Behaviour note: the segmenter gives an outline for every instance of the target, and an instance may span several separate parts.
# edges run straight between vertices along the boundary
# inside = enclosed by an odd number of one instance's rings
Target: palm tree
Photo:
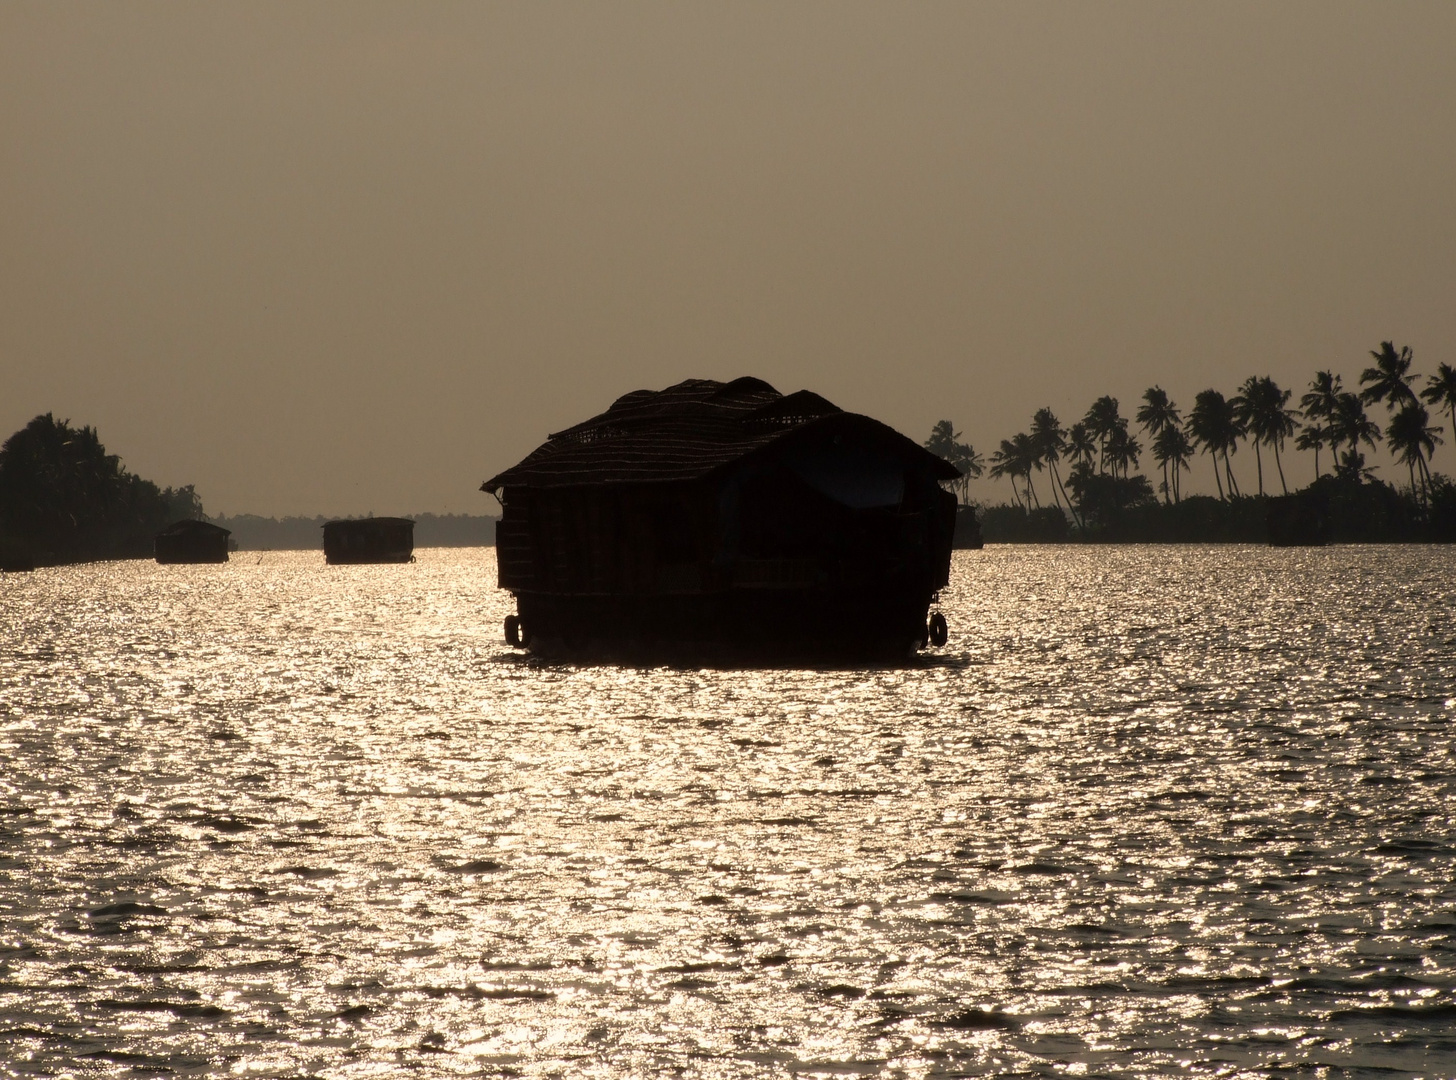
[[[1186,434],[1176,423],[1161,428],[1154,440],[1152,450],[1155,460],[1163,467],[1165,500],[1171,495],[1171,502],[1181,502],[1180,481],[1180,470],[1188,468],[1194,447]],[[1169,463],[1173,466],[1171,488],[1169,493],[1168,474]]]
[[[1011,441],[1014,452],[1014,462],[1017,472],[1022,478],[1033,504],[1039,509],[1040,504],[1035,492],[1031,476],[1033,470],[1040,471],[1041,461],[1031,436],[1025,433],[1017,433]]]
[[[1381,342],[1381,348],[1370,353],[1376,364],[1362,372],[1360,381],[1362,386],[1361,398],[1363,405],[1385,402],[1392,411],[1407,402],[1416,400],[1416,395],[1409,385],[1415,376],[1408,374],[1413,358],[1412,350],[1406,345],[1397,352],[1391,341]]]
[[[1363,458],[1358,451],[1358,444],[1363,441],[1373,450],[1381,436],[1379,426],[1369,419],[1359,396],[1353,393],[1345,392],[1338,395],[1330,424],[1330,437],[1333,451],[1343,444],[1348,444],[1348,450],[1339,471],[1347,476],[1364,475]]]
[[[1196,395],[1194,407],[1187,420],[1187,428],[1191,443],[1202,446],[1204,452],[1211,456],[1220,500],[1226,499],[1220,474],[1218,457],[1219,437],[1215,416],[1223,402],[1222,395],[1210,389]]]
[[[997,451],[993,452],[990,458],[989,476],[993,479],[1005,478],[1010,479],[1014,502],[1020,507],[1021,501],[1017,491],[1013,469],[1016,455],[1015,448],[1010,440],[1002,439]]]
[[[1195,399],[1195,405],[1189,416],[1189,433],[1193,441],[1203,446],[1205,451],[1212,456],[1221,499],[1225,497],[1225,488],[1218,475],[1218,458],[1222,453],[1228,497],[1238,496],[1239,491],[1231,469],[1229,454],[1237,451],[1237,443],[1243,432],[1233,405],[1217,390],[1210,389],[1200,392]]]
[[[1301,397],[1300,406],[1306,418],[1315,422],[1307,425],[1296,445],[1300,449],[1315,449],[1316,480],[1320,477],[1319,449],[1331,442],[1328,426],[1334,414],[1338,397],[1342,391],[1340,376],[1328,371],[1317,372],[1309,391]]]
[[[1323,447],[1330,444],[1330,434],[1327,427],[1320,425],[1307,425],[1300,431],[1295,447],[1300,450],[1313,450],[1315,454],[1316,480],[1320,479],[1319,453]]]
[[[1057,465],[1066,448],[1066,438],[1059,421],[1049,408],[1040,408],[1033,416],[1030,436],[1038,459],[1047,465],[1053,480],[1053,494],[1059,508],[1063,498],[1071,506],[1060,477]],[[1061,498],[1057,496],[1057,489],[1061,487]]]
[[[1443,428],[1429,426],[1429,414],[1423,406],[1415,402],[1407,402],[1392,419],[1386,433],[1389,445],[1399,460],[1407,463],[1410,473],[1412,494],[1416,494],[1417,472],[1420,479],[1420,497],[1423,506],[1428,506],[1428,490],[1430,478],[1427,460],[1434,451],[1435,443],[1443,441],[1437,435]]]
[[[1373,469],[1365,467],[1365,456],[1355,449],[1348,449],[1338,457],[1336,474],[1343,478],[1356,480],[1362,482],[1375,480]]]
[[[1247,379],[1234,403],[1239,420],[1249,434],[1256,450],[1260,495],[1264,495],[1260,443],[1270,445],[1274,450],[1283,493],[1288,494],[1280,454],[1284,440],[1295,432],[1297,411],[1286,407],[1292,391],[1282,389],[1268,376]]]
[[[1154,438],[1155,454],[1157,437],[1170,428],[1177,428],[1181,421],[1180,411],[1161,388],[1156,385],[1143,393],[1144,405],[1140,407],[1136,415],[1137,422],[1148,434]],[[1163,486],[1166,498],[1169,493],[1169,480],[1167,468],[1168,458],[1158,459],[1163,468]]]
[[[1106,447],[1106,456],[1114,477],[1120,472],[1123,478],[1127,478],[1130,466],[1137,466],[1142,446],[1130,435],[1126,421],[1120,421],[1109,436]]]
[[[1440,363],[1436,375],[1428,377],[1428,385],[1421,393],[1421,397],[1428,403],[1438,409],[1445,406],[1451,419],[1453,434],[1456,434],[1456,368],[1446,363]]]
[[[1067,452],[1074,463],[1084,463],[1089,464],[1096,455],[1097,448],[1092,435],[1084,422],[1079,422],[1072,425],[1067,431],[1066,446]]]
[[[1143,396],[1144,405],[1140,407],[1136,415],[1137,422],[1151,435],[1155,436],[1168,427],[1175,426],[1181,422],[1180,411],[1160,387],[1155,386],[1146,390]]]
[[[984,458],[969,443],[959,444],[959,458],[951,463],[962,470],[962,478],[960,482],[960,494],[963,504],[969,504],[968,494],[970,481],[981,477],[985,472]]]
[[[1107,465],[1107,444],[1113,433],[1124,422],[1120,416],[1118,399],[1105,395],[1096,400],[1089,409],[1083,421],[1090,435],[1097,441],[1099,448],[1099,472],[1105,472]]]
[[[1268,407],[1268,413],[1264,426],[1267,433],[1266,438],[1273,449],[1283,493],[1288,494],[1287,484],[1282,469],[1282,448],[1286,439],[1294,434],[1299,427],[1299,411],[1287,407],[1293,391],[1281,389],[1271,378],[1266,378],[1264,392]]]
[[[956,440],[960,438],[961,433],[955,431],[951,420],[940,420],[934,426],[930,435],[923,445],[928,450],[949,461]]]
[[[969,502],[968,493],[971,480],[979,478],[984,470],[983,460],[971,445],[957,441],[961,438],[950,420],[941,420],[936,423],[924,445],[927,450],[936,454],[959,470],[961,476],[951,483],[961,505]]]
[[[1253,425],[1260,408],[1260,389],[1258,379],[1251,376],[1245,382],[1238,393],[1230,402],[1238,423],[1244,431],[1252,436],[1251,440],[1255,448],[1259,495],[1263,496],[1262,469],[1259,431]]]

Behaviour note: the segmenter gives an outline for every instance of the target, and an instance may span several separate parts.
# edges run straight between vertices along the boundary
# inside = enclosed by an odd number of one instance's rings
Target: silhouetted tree
[[[1358,482],[1367,482],[1375,479],[1373,471],[1366,467],[1364,455],[1356,449],[1347,449],[1339,456],[1336,471],[1336,475],[1344,480]]]
[[[1019,474],[1020,465],[1017,448],[1011,440],[1002,439],[996,452],[991,453],[989,475],[992,479],[1006,478],[1010,481],[1014,501],[1018,507],[1023,505],[1016,486],[1016,478]]]
[[[1338,470],[1343,475],[1364,476],[1364,458],[1358,451],[1358,444],[1364,442],[1373,450],[1381,437],[1381,430],[1366,414],[1360,397],[1353,393],[1343,392],[1338,395],[1330,424],[1332,449],[1344,443],[1349,448]],[[1358,465],[1353,464],[1358,458]]]
[[[1329,432],[1327,427],[1321,424],[1308,424],[1301,429],[1295,444],[1298,450],[1313,450],[1315,454],[1316,480],[1320,479],[1319,453],[1322,448],[1329,444]]]
[[[1296,444],[1299,449],[1313,449],[1315,453],[1316,480],[1320,477],[1319,451],[1323,446],[1331,444],[1330,426],[1342,388],[1340,376],[1328,371],[1322,371],[1317,373],[1307,393],[1301,398],[1300,407],[1309,422]]]
[[[1178,425],[1181,421],[1180,411],[1160,387],[1155,386],[1145,391],[1143,397],[1144,404],[1140,406],[1136,416],[1137,423],[1152,437],[1169,427]]]
[[[1175,423],[1162,428],[1153,440],[1152,452],[1155,459],[1163,469],[1165,499],[1172,503],[1181,502],[1180,471],[1188,468],[1194,447],[1182,428]],[[1172,466],[1170,492],[1169,471],[1169,465]]]
[[[1255,446],[1258,475],[1259,495],[1264,495],[1260,444],[1270,445],[1274,450],[1283,493],[1288,494],[1280,454],[1284,440],[1296,430],[1296,411],[1286,407],[1292,391],[1282,389],[1268,376],[1247,378],[1233,402],[1236,416]]]
[[[174,520],[202,517],[202,504],[191,486],[165,490],[124,470],[117,455],[108,455],[93,427],[76,428],[47,414],[35,418],[0,446],[0,532],[42,561],[59,562],[133,556],[149,553],[152,536]]]
[[[1393,411],[1408,401],[1416,401],[1416,395],[1409,385],[1414,377],[1409,371],[1413,358],[1412,350],[1407,346],[1397,351],[1391,341],[1384,341],[1379,350],[1370,351],[1377,364],[1364,370],[1361,375],[1361,402],[1368,405],[1383,402]]]
[[[1068,485],[1074,494],[1082,516],[1084,527],[1093,531],[1111,530],[1115,533],[1127,512],[1133,508],[1157,502],[1147,478],[1140,474],[1125,478],[1111,474],[1095,472],[1087,463],[1081,462],[1068,475]]]
[[[1032,438],[1027,433],[1018,433],[1011,440],[1014,451],[1017,474],[1021,476],[1034,506],[1039,509],[1040,504],[1035,492],[1031,474],[1035,470],[1040,471],[1041,462]]]
[[[1188,430],[1193,441],[1201,445],[1214,460],[1216,481],[1218,481],[1218,458],[1222,453],[1228,496],[1233,497],[1239,493],[1228,456],[1237,450],[1237,442],[1243,433],[1233,405],[1218,390],[1208,389],[1196,395],[1194,408],[1189,415]],[[1223,484],[1219,483],[1220,499],[1226,497]]]
[[[1120,416],[1118,399],[1108,396],[1104,396],[1097,399],[1089,409],[1082,422],[1093,439],[1097,442],[1099,449],[1099,472],[1105,472],[1107,468],[1107,460],[1106,451],[1108,442],[1116,430],[1125,423]]]
[[[1058,420],[1049,408],[1043,408],[1034,413],[1030,435],[1037,458],[1047,466],[1052,478],[1054,499],[1059,509],[1065,498],[1069,511],[1073,508],[1061,480],[1058,465],[1066,446],[1066,437]],[[1060,487],[1062,496],[1057,496]]]
[[[1294,434],[1299,427],[1299,412],[1287,406],[1293,391],[1281,389],[1269,377],[1263,380],[1264,400],[1267,404],[1267,416],[1263,424],[1266,440],[1274,450],[1277,470],[1279,474],[1283,493],[1288,494],[1287,484],[1282,469],[1282,448],[1286,439]]]
[[[1137,422],[1154,440],[1154,454],[1163,469],[1163,488],[1166,498],[1171,497],[1167,465],[1170,459],[1166,457],[1158,458],[1157,439],[1164,431],[1178,427],[1181,422],[1181,412],[1161,388],[1155,385],[1144,392],[1143,403],[1136,415]]]
[[[1453,435],[1456,435],[1456,368],[1446,362],[1438,365],[1436,376],[1428,376],[1428,383],[1421,393],[1421,397],[1439,412],[1443,407],[1451,420]]]
[[[960,433],[955,432],[951,420],[941,420],[936,423],[929,438],[925,442],[925,447],[958,469],[962,475],[951,483],[960,503],[969,503],[968,491],[971,480],[978,478],[984,473],[984,465],[981,457],[970,444],[960,442]]]
[[[1074,424],[1068,429],[1066,443],[1067,450],[1074,464],[1079,463],[1085,463],[1089,465],[1097,454],[1097,446],[1085,423],[1079,422]]]
[[[1130,468],[1137,465],[1142,448],[1140,443],[1130,434],[1126,421],[1120,421],[1110,434],[1106,445],[1105,454],[1113,475],[1120,475],[1124,480],[1128,477]]]
[[[1419,492],[1422,507],[1428,507],[1430,475],[1427,462],[1437,443],[1443,441],[1438,437],[1443,428],[1430,426],[1428,411],[1417,402],[1407,401],[1392,419],[1386,431],[1389,446],[1399,461],[1406,463],[1410,471],[1412,493],[1416,495],[1417,479],[1420,485]]]

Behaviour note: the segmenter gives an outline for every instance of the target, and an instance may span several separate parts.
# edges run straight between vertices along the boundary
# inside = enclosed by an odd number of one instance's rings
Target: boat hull
[[[840,593],[817,590],[731,590],[697,595],[618,596],[521,593],[516,596],[522,644],[534,654],[550,659],[678,663],[765,663],[769,664],[897,662],[913,656],[925,643],[930,594]]]

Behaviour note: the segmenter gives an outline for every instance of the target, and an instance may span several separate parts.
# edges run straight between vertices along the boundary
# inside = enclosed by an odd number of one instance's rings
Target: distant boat
[[[201,520],[184,520],[173,523],[154,537],[154,557],[159,564],[189,564],[226,563],[228,558],[230,530]]]
[[[620,398],[604,413],[556,434],[521,462],[484,483],[504,507],[497,531],[499,582],[516,596],[517,612],[506,621],[507,640],[548,656],[659,659],[893,659],[907,657],[932,638],[944,643],[945,620],[926,616],[935,593],[947,584],[957,502],[940,484],[960,475],[954,467],[879,421],[841,410],[809,390],[785,396],[760,379],[740,378],[728,383],[693,378],[660,391],[637,390]]]
[[[332,521],[322,525],[325,555],[327,564],[365,564],[410,562],[413,556],[413,520],[400,518],[383,517]]]

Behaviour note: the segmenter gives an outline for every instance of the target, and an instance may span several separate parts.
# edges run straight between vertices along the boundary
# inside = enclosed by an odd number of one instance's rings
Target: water
[[[1456,550],[1432,548],[1003,547],[957,554],[945,606],[953,635],[941,658],[902,670],[726,672],[542,666],[515,656],[500,640],[509,597],[497,591],[491,550],[424,550],[411,566],[325,568],[319,553],[242,554],[222,568],[103,564],[0,577],[0,1048],[6,1075],[566,1075],[579,1076],[1318,1075],[1456,1075]]]

